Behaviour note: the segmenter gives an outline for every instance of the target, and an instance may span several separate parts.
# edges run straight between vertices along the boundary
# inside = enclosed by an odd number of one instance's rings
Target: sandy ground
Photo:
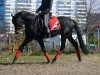
[[[83,61],[81,62],[76,61],[78,60],[70,60],[72,61],[68,60],[67,62],[67,59],[65,59],[62,61],[61,57],[56,63],[52,64],[47,64],[42,62],[32,63],[24,63],[10,64],[11,63],[7,64],[0,64],[0,75],[100,75],[100,59],[99,57],[91,56],[93,57],[89,56],[83,56],[82,59],[83,57]]]

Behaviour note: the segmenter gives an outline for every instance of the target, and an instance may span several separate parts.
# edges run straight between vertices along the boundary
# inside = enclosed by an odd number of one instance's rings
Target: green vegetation
[[[35,62],[33,61],[38,62],[46,62],[46,59],[43,52],[40,50],[35,50],[31,52],[23,52],[19,58],[16,62],[21,62],[19,63],[27,62],[25,63],[30,62]],[[13,53],[2,55],[0,57],[0,63],[11,63],[12,62],[15,55],[15,52]],[[74,55],[74,58],[76,56],[74,52],[72,51],[63,51],[63,53],[60,58],[61,58],[61,60],[65,59],[66,54],[69,58],[71,55]],[[53,50],[48,51],[48,52],[50,55],[51,59],[53,59],[53,58],[57,52],[55,49]],[[69,59],[68,58],[68,60],[69,60]]]
[[[94,36],[93,32],[90,32],[88,35],[88,40],[89,38],[88,42],[90,43],[94,43],[94,39],[93,41],[94,37]]]
[[[43,50],[33,50],[35,51],[31,51],[33,52],[29,55],[34,56],[40,56],[45,54],[41,51]],[[66,48],[63,52],[63,54],[70,54],[75,53],[75,49],[71,48],[70,47],[68,52]],[[57,52],[57,50],[53,49],[54,50],[50,50],[47,52],[51,55],[55,55]]]
[[[90,32],[88,35],[88,42],[89,44],[93,44],[98,45],[98,37],[97,39],[94,35],[94,32]],[[100,42],[100,37],[99,40]]]
[[[40,62],[46,62],[46,59],[44,55],[38,55],[40,56],[36,55],[33,55],[33,56],[28,53],[22,53],[22,54],[16,62],[17,63],[40,63],[38,62],[42,63]],[[58,62],[63,62],[63,63],[67,61],[68,62],[73,62],[78,61],[77,57],[75,53],[71,53],[73,54],[63,54],[59,57]],[[9,55],[4,55],[0,56],[0,63],[12,63],[13,59],[15,54],[7,54]],[[94,60],[95,57],[95,59],[100,57],[100,56],[99,52],[98,54],[96,53],[94,54],[85,55],[81,54],[82,55],[82,59],[84,59],[88,57],[89,58]],[[51,59],[54,59],[52,58],[56,55],[50,55]]]

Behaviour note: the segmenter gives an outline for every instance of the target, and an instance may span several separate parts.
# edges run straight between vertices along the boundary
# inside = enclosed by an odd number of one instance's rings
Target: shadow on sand
[[[22,62],[24,63],[20,62],[15,62],[17,63],[0,63],[0,65],[17,65],[15,64],[19,65],[23,65],[28,64],[26,65],[30,64],[28,65],[33,64],[43,64],[41,65],[46,64],[50,64],[46,62]]]

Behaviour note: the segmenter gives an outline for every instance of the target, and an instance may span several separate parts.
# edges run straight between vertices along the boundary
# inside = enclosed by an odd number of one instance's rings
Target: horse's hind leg
[[[32,41],[32,38],[28,38],[30,37],[26,38],[25,38],[24,42],[22,44],[19,48],[15,55],[14,60],[13,58],[13,63],[15,63],[15,62],[18,58],[22,52],[24,47],[31,41]]]
[[[68,39],[75,48],[76,49],[76,53],[78,57],[78,60],[81,61],[82,61],[79,48],[78,45],[78,43],[71,37],[73,36],[69,37],[68,38]]]
[[[55,62],[62,53],[63,49],[64,51],[66,39],[66,35],[62,35],[61,38],[61,47],[56,54],[52,61],[52,63]]]
[[[38,40],[38,42],[39,43],[44,54],[47,60],[47,63],[51,62],[50,61],[50,57],[47,51],[46,50],[45,45],[44,47],[44,43],[42,39]]]

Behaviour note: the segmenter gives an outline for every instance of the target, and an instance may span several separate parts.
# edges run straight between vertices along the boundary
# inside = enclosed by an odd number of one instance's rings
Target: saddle
[[[49,25],[50,28],[50,31],[56,30],[60,29],[60,24],[56,16],[51,16],[53,17],[50,17],[49,21],[50,25],[49,23],[50,27]]]
[[[52,16],[50,12],[49,26],[50,30],[50,31],[57,30],[61,29],[60,28],[60,24],[58,18],[56,16]],[[44,24],[43,21],[43,15],[39,14],[40,17],[42,21],[41,20],[42,24]]]

